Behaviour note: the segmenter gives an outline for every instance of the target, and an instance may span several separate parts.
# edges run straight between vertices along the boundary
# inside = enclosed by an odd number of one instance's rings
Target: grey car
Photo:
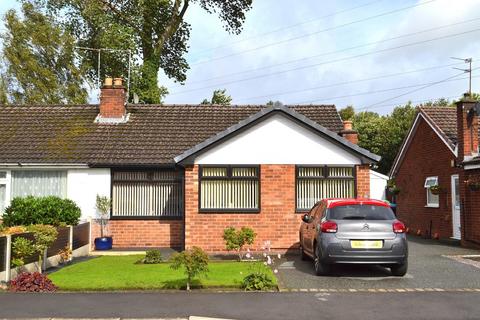
[[[397,219],[388,204],[382,201],[366,199],[326,199],[319,202],[302,218],[303,222],[300,228],[300,247],[302,259],[313,258],[316,275],[327,275],[335,264],[379,264],[390,268],[393,276],[403,276],[407,273],[408,265],[408,245],[405,232],[405,225]]]

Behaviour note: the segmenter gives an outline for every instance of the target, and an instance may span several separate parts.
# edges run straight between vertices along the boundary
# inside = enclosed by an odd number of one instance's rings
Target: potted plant
[[[480,179],[478,178],[472,178],[467,180],[467,184],[469,187],[471,191],[476,191],[480,190]]]
[[[99,217],[97,220],[101,227],[101,237],[97,237],[94,241],[96,250],[111,250],[113,243],[113,238],[106,235],[106,227],[108,223],[110,210],[111,206],[111,200],[105,196],[101,196],[97,195],[96,200],[96,207],[99,213]]]
[[[432,185],[430,188],[431,193],[435,195],[439,195],[441,193],[442,189],[442,187],[438,185]]]
[[[397,187],[394,179],[390,179],[387,183],[388,192],[393,195],[396,195],[400,193],[400,188]]]

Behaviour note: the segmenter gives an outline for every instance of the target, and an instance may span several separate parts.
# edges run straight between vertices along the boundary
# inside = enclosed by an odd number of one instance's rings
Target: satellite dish
[[[134,104],[138,104],[139,102],[139,96],[135,93],[133,93],[133,100]]]

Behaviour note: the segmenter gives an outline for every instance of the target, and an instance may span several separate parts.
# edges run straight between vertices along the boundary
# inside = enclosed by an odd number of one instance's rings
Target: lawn
[[[180,289],[186,287],[186,277],[182,270],[172,270],[168,263],[154,264],[135,264],[144,256],[131,255],[127,256],[104,256],[81,262],[65,267],[60,270],[50,274],[49,278],[58,286],[60,290],[73,291],[125,290]],[[251,272],[254,264],[260,266],[261,262],[210,261],[208,274],[200,277],[194,281],[191,288],[240,288],[243,278]],[[267,272],[277,285],[277,281],[272,271],[268,269]]]

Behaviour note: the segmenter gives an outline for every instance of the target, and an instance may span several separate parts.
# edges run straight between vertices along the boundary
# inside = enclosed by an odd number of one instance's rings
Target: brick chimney
[[[459,163],[472,157],[477,156],[479,151],[478,130],[478,115],[476,114],[474,109],[476,102],[466,94],[462,100],[456,103],[457,109],[457,135],[458,157]]]
[[[100,100],[100,113],[98,117],[100,121],[107,119],[115,121],[121,120],[125,118],[126,112],[125,104],[126,92],[123,82],[122,78],[117,78],[113,79],[109,77],[107,77],[101,89]]]
[[[352,121],[348,120],[344,120],[346,121],[343,121],[344,128],[340,131],[340,135],[352,143],[357,144],[358,144],[358,132],[353,129],[353,125]]]

